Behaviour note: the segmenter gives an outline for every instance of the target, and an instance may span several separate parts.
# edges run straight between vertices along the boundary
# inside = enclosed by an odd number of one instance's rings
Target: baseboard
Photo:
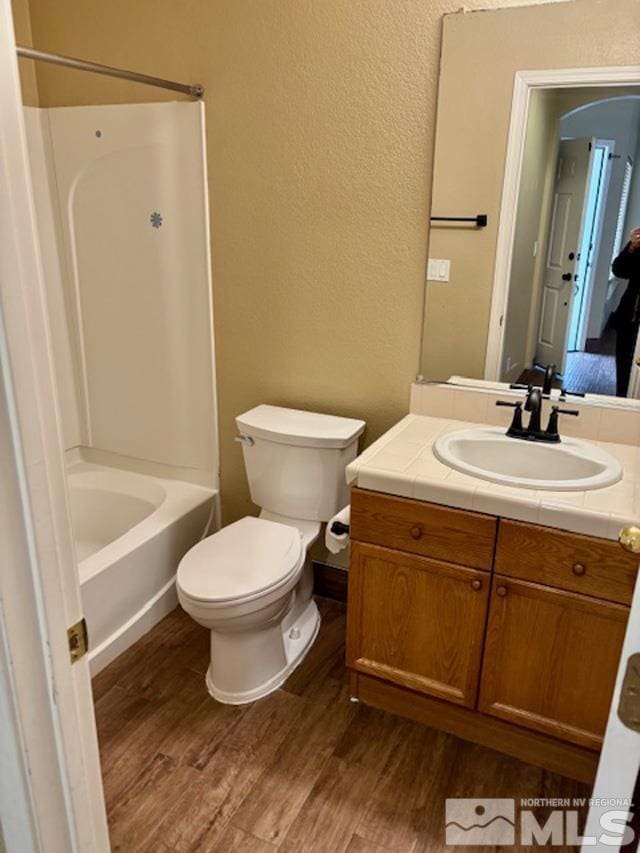
[[[318,561],[313,561],[314,581],[314,594],[323,597],[343,602],[347,602],[348,592],[348,573],[346,569],[342,568]]]

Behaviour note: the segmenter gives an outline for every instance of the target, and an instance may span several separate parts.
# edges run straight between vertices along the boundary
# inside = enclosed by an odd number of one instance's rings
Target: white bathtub
[[[72,522],[77,552],[83,607],[89,634],[91,671],[94,675],[143,635],[176,606],[175,577],[179,561],[186,551],[201,538],[209,517],[217,492],[187,482],[162,479],[80,461],[69,468],[68,476]]]

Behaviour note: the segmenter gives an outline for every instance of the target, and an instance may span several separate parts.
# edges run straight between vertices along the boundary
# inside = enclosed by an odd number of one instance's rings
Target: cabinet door
[[[497,575],[493,582],[489,620],[484,654],[479,708],[482,712],[594,749],[600,747],[609,709],[628,613],[628,607]]]
[[[435,697],[470,707],[475,706],[490,580],[490,576],[484,572],[353,541],[351,549],[348,620],[348,663],[353,669]]]

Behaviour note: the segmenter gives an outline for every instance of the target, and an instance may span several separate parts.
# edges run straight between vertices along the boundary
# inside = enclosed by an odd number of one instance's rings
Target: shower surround
[[[173,580],[180,556],[208,529],[218,524],[218,454],[203,103],[171,103],[50,108],[24,108],[48,305],[61,430],[70,467],[72,518],[94,674],[153,625],[176,604]]]

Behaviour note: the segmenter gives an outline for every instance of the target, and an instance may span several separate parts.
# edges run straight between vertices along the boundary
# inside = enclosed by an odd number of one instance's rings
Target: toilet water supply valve
[[[349,534],[350,526],[338,520],[337,520],[332,523],[331,527],[331,531],[334,535],[338,535]]]

